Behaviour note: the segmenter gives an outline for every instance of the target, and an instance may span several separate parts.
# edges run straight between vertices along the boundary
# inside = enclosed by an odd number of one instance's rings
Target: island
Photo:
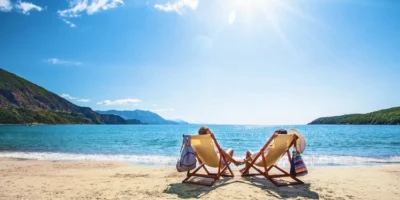
[[[338,116],[324,117],[319,118],[309,123],[310,124],[356,124],[363,125],[367,124],[384,125],[400,125],[400,107],[392,107],[394,108],[385,109],[364,114],[350,114]]]

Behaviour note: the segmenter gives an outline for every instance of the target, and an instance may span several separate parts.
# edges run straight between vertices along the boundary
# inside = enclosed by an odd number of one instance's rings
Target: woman
[[[233,155],[234,151],[232,148],[230,148],[226,151],[224,151],[221,147],[221,153],[219,150],[217,146],[214,142],[217,142],[213,140],[214,149],[218,156],[223,155],[225,159],[231,161],[237,166],[243,164],[243,162],[239,162],[233,159]],[[209,134],[210,135],[214,135],[208,127],[204,126],[203,126],[198,130],[198,134],[201,135],[205,135]],[[224,161],[223,159],[222,161]]]
[[[246,166],[244,168],[240,169],[240,172],[244,173],[243,172],[248,166],[249,165],[248,162],[250,162],[258,155],[259,151],[255,152],[253,152],[250,150],[249,149],[246,153],[246,157],[243,162],[244,163],[246,163]],[[282,134],[287,134],[287,131],[283,129],[278,129],[280,130],[277,130],[273,133]],[[273,143],[273,141],[264,151],[264,152],[265,157],[268,153]],[[257,160],[257,162],[261,159],[263,158],[259,157]]]

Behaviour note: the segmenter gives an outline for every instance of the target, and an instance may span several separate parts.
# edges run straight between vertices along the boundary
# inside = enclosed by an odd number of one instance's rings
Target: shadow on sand
[[[280,199],[292,198],[296,198],[319,199],[319,195],[317,193],[310,190],[310,184],[299,185],[278,187],[273,184],[265,178],[257,177],[250,177],[237,180],[230,181],[230,178],[222,178],[218,181],[211,187],[199,185],[180,183],[174,183],[169,185],[163,192],[169,194],[176,194],[180,198],[200,198],[206,195],[210,192],[219,188],[232,184],[246,184],[255,187],[259,188],[265,191],[267,196],[265,197],[270,197]]]

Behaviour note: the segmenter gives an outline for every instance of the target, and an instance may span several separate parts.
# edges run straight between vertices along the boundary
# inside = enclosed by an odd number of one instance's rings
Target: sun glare
[[[302,18],[311,18],[303,14],[297,9],[289,1],[275,0],[233,0],[230,6],[231,10],[228,15],[228,24],[232,25],[241,23],[240,24],[243,29],[251,32],[255,26],[257,28],[260,23],[270,27],[281,39],[284,44],[297,56],[297,52],[287,37],[283,28],[283,23],[289,18],[294,16]]]
[[[240,20],[242,23],[249,24],[255,23],[256,20],[262,20],[268,17],[268,21],[274,20],[278,18],[278,11],[280,6],[283,2],[276,0],[235,0],[231,2],[231,7],[230,5],[231,10],[228,16],[228,23],[233,24],[236,20]]]
[[[269,12],[273,12],[280,3],[281,5],[281,2],[277,0],[236,0],[232,2],[234,3],[233,4],[236,9],[238,9],[242,10],[246,12],[254,13],[262,11],[264,12],[268,11]]]

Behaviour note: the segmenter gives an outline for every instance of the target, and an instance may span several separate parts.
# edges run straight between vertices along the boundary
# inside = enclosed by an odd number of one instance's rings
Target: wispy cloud
[[[74,65],[79,66],[77,65],[82,65],[82,63],[80,62],[67,60],[63,60],[56,58],[50,58],[44,61],[46,62],[57,65]]]
[[[165,112],[174,111],[174,109],[170,108],[167,108],[163,109],[153,109],[150,111],[155,112]]]
[[[76,25],[70,21],[64,18],[62,20],[72,28],[76,28]]]
[[[165,4],[155,4],[154,7],[155,8],[161,11],[168,12],[175,12],[181,15],[182,15],[182,11],[187,8],[194,10],[196,10],[198,5],[198,0],[178,0],[173,3],[168,2]]]
[[[126,99],[120,99],[112,101],[110,100],[106,100],[101,102],[97,102],[97,105],[108,105],[106,106],[115,105],[123,105],[132,104],[136,104],[141,102],[141,100],[132,98],[128,98]]]
[[[77,97],[72,96],[68,94],[62,93],[64,94],[59,95],[62,97],[69,100],[76,100],[77,102],[81,102],[85,103],[90,102],[90,99],[85,99]]]
[[[62,97],[66,99],[68,99],[72,100],[79,99],[76,97],[74,97],[68,94],[62,93],[64,94],[59,95]]]
[[[90,99],[79,99],[76,101],[80,102],[84,102],[85,103],[90,102]]]
[[[20,1],[20,0],[18,1],[14,4],[12,4],[10,0],[0,0],[0,11],[3,12],[9,12],[13,10],[14,7],[15,9],[15,10],[26,15],[30,15],[30,11],[38,11],[40,12],[44,10],[44,8],[29,2]]]
[[[12,10],[12,6],[10,0],[0,0],[0,11],[5,12],[10,12]]]
[[[15,7],[16,7],[16,9],[20,10],[23,14],[27,15],[31,14],[29,12],[34,10],[39,11],[39,12],[43,10],[43,8],[34,4],[30,3],[31,2],[26,2],[18,1]]]
[[[75,27],[77,26],[68,20],[65,20],[65,18],[76,18],[81,16],[86,13],[87,15],[91,15],[95,13],[100,11],[104,11],[109,9],[118,7],[119,5],[123,5],[125,1],[121,0],[70,0],[70,8],[63,10],[59,10],[57,11],[59,15],[63,20],[66,23],[71,27]]]

